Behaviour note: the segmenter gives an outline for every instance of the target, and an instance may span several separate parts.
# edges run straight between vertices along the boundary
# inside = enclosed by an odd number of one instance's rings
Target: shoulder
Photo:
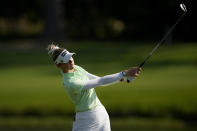
[[[79,71],[87,72],[85,69],[80,66],[76,65],[75,64],[75,69]]]
[[[76,69],[80,69],[80,70],[84,69],[80,66],[76,65],[73,67]]]

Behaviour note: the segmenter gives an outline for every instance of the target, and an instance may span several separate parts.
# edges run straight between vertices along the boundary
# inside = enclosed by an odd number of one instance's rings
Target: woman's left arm
[[[120,80],[124,79],[126,77],[137,77],[141,71],[141,68],[137,67],[133,67],[129,69],[122,72],[120,72],[115,74],[107,75],[102,77],[98,77],[93,75],[91,76],[96,78],[95,79],[91,79],[85,82],[83,88],[83,90],[88,89],[94,88],[98,86],[101,86],[115,83],[120,82]]]
[[[98,78],[86,81],[83,87],[84,91],[86,89],[89,89],[94,88],[98,86],[102,86],[115,83],[119,82],[119,81],[124,77],[122,72],[114,74],[104,76],[102,77],[98,77]]]
[[[95,75],[88,72],[87,71],[87,75],[90,80],[97,79],[102,78],[100,77]],[[100,86],[108,86],[118,82],[118,81],[115,82],[102,85]],[[119,80],[122,81],[122,80],[123,79]]]
[[[86,72],[87,75],[90,80],[95,79],[101,78],[100,77],[92,74],[88,72]]]

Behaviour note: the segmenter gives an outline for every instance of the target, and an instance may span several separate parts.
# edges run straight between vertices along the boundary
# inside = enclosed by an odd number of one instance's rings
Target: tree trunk
[[[44,34],[44,39],[47,40],[54,41],[63,40],[64,38],[64,27],[63,16],[63,12],[61,4],[62,0],[45,0],[44,3]]]

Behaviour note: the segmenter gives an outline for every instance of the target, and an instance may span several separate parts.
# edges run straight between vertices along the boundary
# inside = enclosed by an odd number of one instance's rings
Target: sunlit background
[[[75,64],[79,65],[91,73],[100,76],[116,73],[134,66],[138,66],[145,58],[157,43],[169,30],[174,23],[183,13],[179,5],[182,1],[186,5],[188,12],[150,59],[144,66],[141,75],[132,83],[128,84],[124,82],[106,87],[100,87],[96,88],[97,95],[108,111],[110,118],[112,131],[156,131],[197,131],[197,55],[196,18],[196,2],[193,0],[134,0],[127,1],[115,0],[4,0],[0,2],[0,131],[71,131],[74,112],[74,107],[63,88],[61,75],[60,72],[49,58],[46,49],[47,45],[53,42],[77,54],[74,56]]]

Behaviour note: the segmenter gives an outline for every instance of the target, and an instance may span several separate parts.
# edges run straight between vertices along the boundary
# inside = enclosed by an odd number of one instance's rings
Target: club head
[[[187,11],[186,6],[182,3],[181,2],[180,6],[182,10],[186,13]]]

